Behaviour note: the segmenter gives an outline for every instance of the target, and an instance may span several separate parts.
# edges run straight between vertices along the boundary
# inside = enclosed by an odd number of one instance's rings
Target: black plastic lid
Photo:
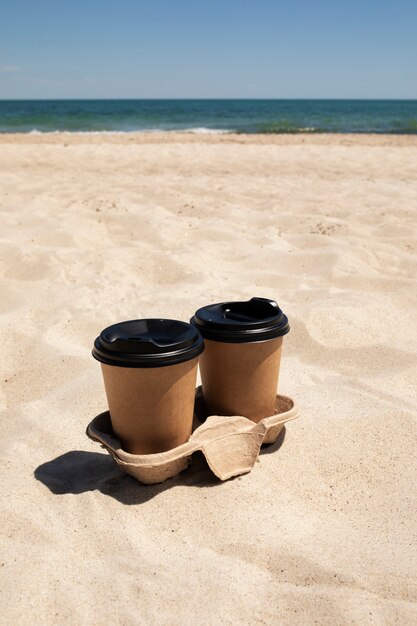
[[[133,368],[138,367],[161,367],[180,363],[198,356],[204,349],[204,343],[200,334],[192,325],[181,321],[165,319],[142,319],[122,322],[105,328],[95,340],[92,354],[98,361],[110,365]]]
[[[275,301],[263,298],[254,297],[248,301],[238,302],[227,302],[210,305],[198,309],[190,322],[200,331],[204,338],[222,342],[237,343],[261,341],[281,337],[290,331],[288,320]]]

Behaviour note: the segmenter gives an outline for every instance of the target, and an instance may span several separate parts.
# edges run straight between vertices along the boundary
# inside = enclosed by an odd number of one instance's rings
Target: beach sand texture
[[[417,137],[359,136],[305,136],[73,135],[0,136],[0,187],[2,296],[0,302],[2,336],[1,497],[1,623],[25,625],[76,624],[162,624],[409,625],[417,622],[416,449]],[[198,306],[227,299],[245,299],[254,295],[275,298],[290,319],[291,333],[285,338],[279,392],[296,398],[302,417],[289,425],[277,444],[264,450],[251,473],[221,484],[198,455],[192,468],[162,485],[143,486],[121,473],[107,454],[85,436],[85,425],[107,407],[99,364],[90,356],[93,340],[104,326],[126,319],[161,316],[188,320]]]

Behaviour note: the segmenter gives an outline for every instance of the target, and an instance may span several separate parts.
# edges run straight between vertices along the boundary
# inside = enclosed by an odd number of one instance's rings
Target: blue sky
[[[0,98],[146,98],[217,97],[234,98],[417,98],[417,0],[354,0],[348,1],[290,0],[0,0]]]

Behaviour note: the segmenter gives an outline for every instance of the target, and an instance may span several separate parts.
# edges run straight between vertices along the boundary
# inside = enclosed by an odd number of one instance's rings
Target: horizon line
[[[50,97],[34,98],[30,97],[14,98],[6,98],[0,97],[0,102],[33,101],[41,102],[44,101],[91,101],[98,100],[121,101],[135,101],[139,100],[150,101],[160,100],[175,101],[188,101],[224,100],[228,101],[245,100],[259,101],[257,100],[284,101],[292,100],[299,101],[393,101],[417,101],[417,97],[412,98],[408,97],[398,97],[394,98],[378,97],[349,97],[345,98],[341,97],[212,97],[214,96],[206,97],[109,97]]]

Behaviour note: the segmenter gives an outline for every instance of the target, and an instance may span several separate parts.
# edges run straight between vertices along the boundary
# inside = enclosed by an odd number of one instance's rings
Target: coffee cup
[[[200,358],[200,368],[205,409],[206,415],[242,415],[256,422],[275,413],[275,405],[282,351],[283,337],[289,330],[288,320],[275,301],[263,298],[254,297],[248,301],[228,302],[208,305],[197,310],[190,322],[204,337],[205,349]]]
[[[149,454],[167,451],[186,442],[191,435],[198,359],[204,348],[204,343],[200,334],[192,325],[181,321],[165,319],[141,319],[121,322],[105,328],[95,340],[92,354],[101,364],[112,427],[124,450],[133,454]]]

